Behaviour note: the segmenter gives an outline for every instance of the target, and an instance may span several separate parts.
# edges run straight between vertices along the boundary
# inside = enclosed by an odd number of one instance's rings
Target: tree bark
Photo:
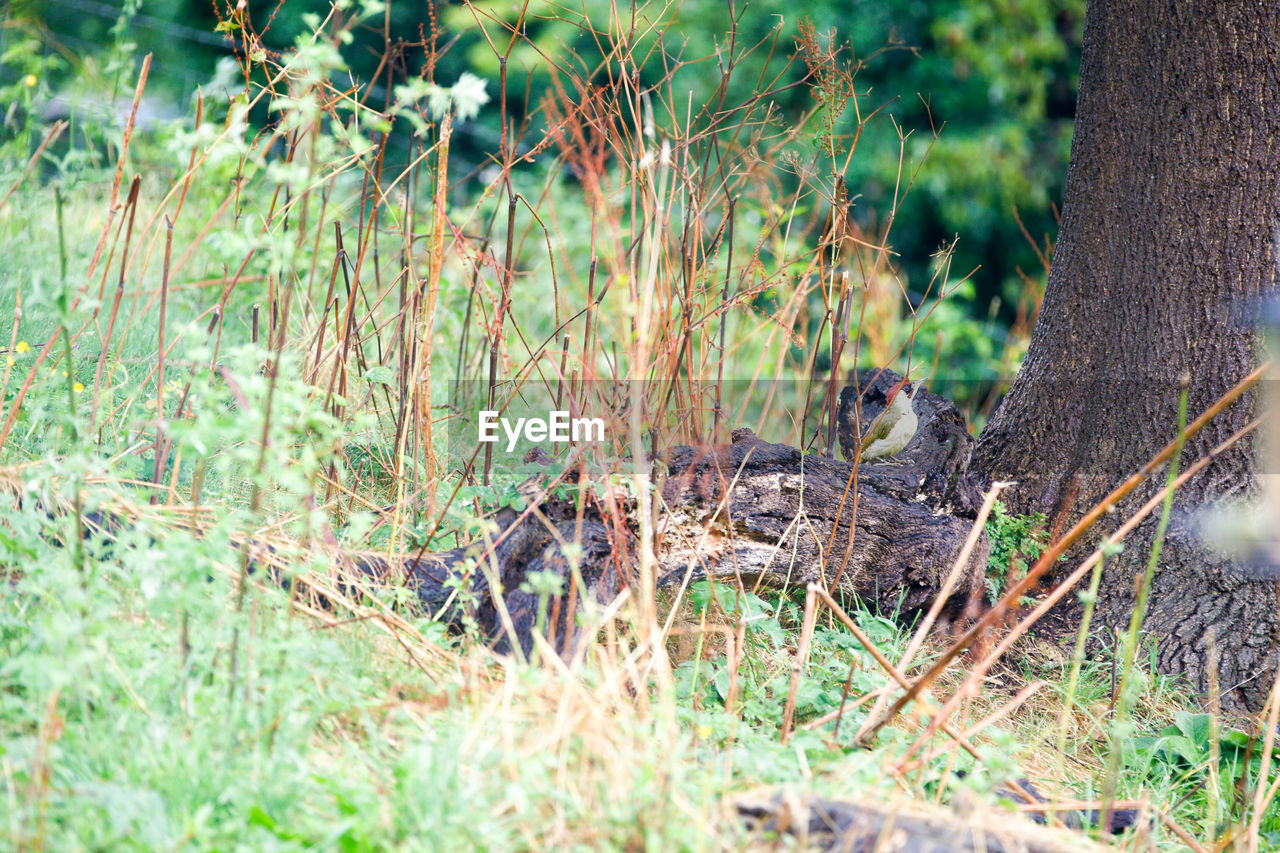
[[[1091,0],[1087,11],[1076,122],[1059,238],[1042,310],[1025,363],[976,446],[971,470],[982,478],[1019,481],[1008,495],[1014,508],[1072,522],[1175,436],[1179,377],[1190,377],[1189,414],[1193,418],[1255,367],[1257,337],[1248,314],[1273,287],[1280,214],[1280,4],[1236,0]],[[1145,629],[1159,640],[1159,668],[1188,675],[1199,688],[1207,688],[1211,647],[1215,649],[1224,703],[1231,708],[1258,708],[1272,684],[1279,632],[1275,581],[1208,552],[1196,539],[1194,515],[1205,507],[1254,492],[1258,471],[1252,440],[1223,455],[1184,487],[1153,585]],[[1134,599],[1134,578],[1145,562],[1155,522],[1149,522],[1105,572],[1098,613],[1105,626],[1127,626]],[[1251,419],[1258,400],[1247,394],[1188,444],[1183,460],[1197,459]],[[1076,604],[1059,612],[1059,626],[1070,627]],[[1131,509],[1161,484],[1154,482],[1126,505]],[[1105,531],[1095,531],[1085,544],[1091,548]]]
[[[714,578],[737,584],[801,588],[812,581],[857,597],[866,604],[906,618],[930,606],[946,581],[972,529],[975,507],[960,468],[973,443],[953,402],[921,391],[914,402],[922,424],[910,444],[893,460],[855,466],[762,441],[749,430],[736,430],[729,446],[675,448],[655,478],[656,584],[671,588],[695,579]],[[515,643],[528,650],[539,624],[553,646],[566,653],[576,645],[583,596],[604,605],[635,579],[636,507],[625,502],[592,501],[579,512],[574,502],[545,493],[545,485],[527,484],[525,490],[534,511],[503,510],[496,519],[499,535],[492,540],[410,561],[404,573],[425,610],[455,624],[470,622],[507,648]],[[957,616],[982,591],[988,552],[985,535],[981,535],[951,589],[948,616]],[[864,384],[865,424],[898,376],[887,370]],[[562,579],[561,594],[542,599],[525,584],[534,573],[550,572]],[[852,445],[854,399],[846,392],[841,409],[841,443]],[[357,564],[367,574],[383,574],[386,568],[380,560],[368,556]],[[578,543],[577,577],[563,543]]]
[[[892,850],[898,853],[1083,853],[1105,849],[1079,833],[1048,829],[995,810],[981,810],[963,816],[944,807],[925,809],[913,805],[879,801],[839,801],[785,792],[769,795],[748,795],[738,800],[736,809],[753,833],[753,849],[786,849],[781,845],[767,846],[767,839],[790,835],[801,849],[853,853],[873,853]],[[1078,828],[1080,815],[1059,814],[1074,828]]]

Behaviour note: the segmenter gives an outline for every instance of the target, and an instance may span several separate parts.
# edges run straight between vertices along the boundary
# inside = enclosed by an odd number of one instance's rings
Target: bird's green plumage
[[[861,462],[890,458],[903,450],[915,434],[919,421],[914,409],[914,397],[921,385],[916,385],[908,395],[901,392],[908,381],[904,379],[892,388],[888,396],[888,404],[885,410],[873,423],[863,438],[859,455]]]

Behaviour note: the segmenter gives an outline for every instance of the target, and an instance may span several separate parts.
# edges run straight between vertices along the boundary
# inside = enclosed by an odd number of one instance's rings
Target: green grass
[[[884,675],[847,629],[820,619],[797,695],[797,733],[783,746],[780,731],[802,605],[789,596],[739,597],[728,587],[695,586],[688,594],[669,648],[672,670],[652,672],[644,698],[630,695],[618,656],[629,647],[603,644],[597,657],[570,674],[555,666],[499,664],[465,638],[451,640],[418,619],[392,637],[358,607],[352,622],[340,612],[309,615],[278,585],[253,586],[243,611],[234,607],[236,555],[220,526],[197,538],[165,525],[162,510],[138,511],[138,526],[112,542],[90,537],[82,572],[59,540],[72,528],[66,515],[52,521],[32,497],[57,493],[58,478],[27,471],[24,508],[5,515],[2,558],[9,568],[0,623],[0,770],[7,801],[2,837],[17,848],[112,849],[470,849],[714,849],[743,842],[724,800],[763,784],[875,800],[904,792],[882,771],[916,739],[913,715],[885,731],[872,751],[847,746],[867,706],[849,712],[835,742],[832,723],[807,732],[803,724],[839,708],[847,678],[851,702],[884,684]],[[1064,774],[1042,720],[1054,718],[1056,697],[1052,686],[979,738],[981,764],[951,748],[909,777],[912,795],[931,800],[965,786],[994,804],[990,790],[1001,781],[1025,774],[1046,792],[1096,798],[1106,755],[1110,667],[1100,661],[1085,668]],[[1245,764],[1259,765],[1257,745],[1238,732],[1211,731],[1207,715],[1192,713],[1187,695],[1163,678],[1145,676],[1116,794],[1168,807],[1184,826],[1198,828],[1210,805],[1205,783],[1217,737],[1216,807],[1223,816],[1241,812],[1232,784]],[[1054,675],[1031,669],[1003,672],[964,712],[970,723],[982,718],[1033,678]],[[893,621],[853,609],[864,631],[890,657],[901,655],[909,635]],[[747,620],[741,653],[730,657],[715,630],[678,630],[736,623]],[[129,491],[122,485],[95,484],[85,495]],[[730,677],[738,679],[738,703],[726,709]]]
[[[554,392],[562,334],[570,332],[569,381],[646,376],[651,429],[668,445],[710,433],[709,401],[683,398],[682,381],[731,379],[727,425],[760,424],[771,440],[812,440],[826,384],[809,370],[827,358],[837,307],[888,319],[852,334],[842,367],[875,356],[902,369],[931,361],[935,322],[963,323],[939,291],[953,289],[943,256],[929,306],[914,314],[901,304],[891,256],[841,246],[846,264],[887,289],[838,282],[822,264],[821,217],[831,164],[813,151],[820,131],[747,110],[730,129],[659,116],[662,138],[620,134],[609,143],[637,155],[671,142],[691,162],[715,155],[739,193],[731,208],[683,161],[619,157],[573,177],[493,151],[499,175],[462,183],[438,147],[439,116],[398,101],[384,117],[341,101],[317,126],[303,120],[337,91],[339,30],[287,57],[254,60],[250,97],[290,96],[273,117],[302,140],[286,166],[280,143],[210,93],[203,118],[136,135],[124,157],[122,203],[134,173],[141,174],[137,205],[109,206],[120,137],[103,151],[56,150],[25,179],[21,170],[45,131],[34,119],[1,151],[0,187],[21,181],[0,216],[0,364],[0,421],[14,415],[0,458],[0,847],[29,850],[732,849],[750,844],[731,804],[758,785],[879,802],[975,799],[1013,825],[997,787],[1026,775],[1048,796],[1097,799],[1104,790],[1152,804],[1206,844],[1248,824],[1257,779],[1274,779],[1256,732],[1199,712],[1198,700],[1139,655],[1131,676],[1136,696],[1124,728],[1115,726],[1112,649],[1084,660],[1061,753],[1056,744],[1067,671],[1055,657],[1027,652],[991,675],[951,721],[960,730],[979,723],[1039,679],[1047,683],[995,723],[972,733],[977,759],[937,734],[902,768],[935,707],[964,680],[958,664],[865,749],[851,743],[889,679],[868,649],[832,613],[819,609],[807,655],[795,676],[805,592],[695,583],[650,614],[640,600],[603,625],[576,666],[495,656],[473,629],[453,636],[391,590],[334,583],[340,549],[379,549],[401,554],[477,538],[497,505],[520,506],[530,467],[508,458],[460,483],[446,430],[459,408],[445,384],[457,371],[487,391],[490,340],[496,341],[502,396],[520,379]],[[1043,548],[1043,522],[999,511],[991,523],[992,583],[1003,588]],[[427,156],[374,191],[376,159],[365,143],[390,121]],[[913,626],[844,601],[860,629],[895,664],[911,642]],[[638,484],[617,456],[587,460],[593,488]],[[919,674],[950,639],[939,630],[904,667]],[[695,252],[683,229],[696,196],[706,233]],[[449,232],[435,229],[432,196],[442,169]],[[1268,801],[1259,842],[1275,848],[1280,816]],[[161,290],[166,293],[165,382],[158,382]],[[1183,847],[1158,820],[1148,835],[1159,850]],[[431,398],[400,407],[421,381],[430,375]],[[170,278],[163,286],[167,220],[173,223]],[[252,555],[259,570],[246,574],[245,542],[271,546]],[[431,343],[433,357],[415,365],[403,352]],[[624,126],[626,101],[599,101]],[[152,484],[158,436],[166,477]],[[589,177],[612,187],[593,200]],[[525,203],[510,206],[504,177]],[[718,227],[733,213],[734,241]]]

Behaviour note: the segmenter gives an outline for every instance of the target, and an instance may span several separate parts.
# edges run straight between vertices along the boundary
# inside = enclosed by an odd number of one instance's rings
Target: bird
[[[886,395],[886,408],[872,424],[862,439],[858,460],[864,462],[887,459],[900,453],[909,443],[917,431],[919,419],[914,410],[914,398],[921,386],[919,382],[907,393],[903,393],[910,383],[904,378],[892,385]]]

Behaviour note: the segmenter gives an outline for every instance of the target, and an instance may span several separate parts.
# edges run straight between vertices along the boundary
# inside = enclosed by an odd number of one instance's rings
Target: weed
[[[985,579],[989,601],[993,603],[1001,596],[1007,587],[1021,579],[1031,564],[1037,560],[1045,549],[1047,532],[1045,516],[1039,512],[1022,515],[1010,514],[1002,502],[996,501],[986,528],[990,549],[987,574]]]
[[[216,4],[236,53],[172,127],[113,126],[77,116],[68,151],[55,151],[32,106],[48,69],[23,29],[0,55],[21,120],[0,146],[3,270],[0,395],[0,840],[17,848],[666,849],[739,847],[747,842],[726,803],[754,784],[784,785],[834,796],[944,798],[960,787],[993,805],[998,785],[1038,767],[1048,794],[1145,796],[1212,839],[1245,823],[1271,770],[1239,736],[1184,712],[1189,701],[1134,651],[1126,662],[1131,730],[1110,731],[1107,667],[1079,658],[1063,719],[1076,735],[1071,772],[1058,772],[1041,720],[1058,709],[1035,682],[967,686],[952,668],[862,748],[874,701],[891,699],[947,649],[851,602],[696,579],[659,599],[650,575],[663,511],[647,460],[676,445],[725,441],[737,425],[818,453],[830,453],[835,388],[861,358],[908,368],[941,352],[923,340],[953,322],[949,249],[909,299],[891,250],[892,224],[919,171],[901,127],[893,127],[903,180],[883,217],[853,218],[846,171],[876,110],[854,86],[857,64],[807,22],[795,37],[781,22],[748,41],[730,14],[715,57],[688,57],[678,43],[677,6],[557,7],[546,26],[587,49],[546,57],[531,9],[431,4],[421,31],[393,39],[386,5],[339,2],[283,51],[270,47],[246,4]],[[527,511],[532,487],[611,519],[630,511],[641,574],[572,660],[492,654],[475,617],[482,595],[460,578],[444,591],[463,618],[453,634],[418,608],[398,569],[405,554],[484,545],[501,510]],[[576,466],[577,480],[556,479],[543,464],[481,447],[467,418],[480,406],[498,412],[555,407],[602,417],[609,441],[552,450]],[[1042,520],[996,509],[990,527],[993,594],[1010,587],[1044,548]],[[149,65],[135,63],[122,25],[106,64],[79,70],[141,99]],[[350,42],[373,31],[387,49],[370,84],[349,72]],[[541,626],[564,577],[546,572],[524,579]],[[475,70],[437,80],[438,60],[461,43]],[[786,117],[775,99],[808,87],[816,107]],[[378,584],[353,568],[353,555],[391,569]],[[764,52],[757,80],[737,80],[749,51]],[[467,571],[499,588],[490,563],[477,555]],[[980,326],[955,335],[988,347]],[[543,79],[543,98],[516,100]],[[492,139],[474,119],[497,121]]]

